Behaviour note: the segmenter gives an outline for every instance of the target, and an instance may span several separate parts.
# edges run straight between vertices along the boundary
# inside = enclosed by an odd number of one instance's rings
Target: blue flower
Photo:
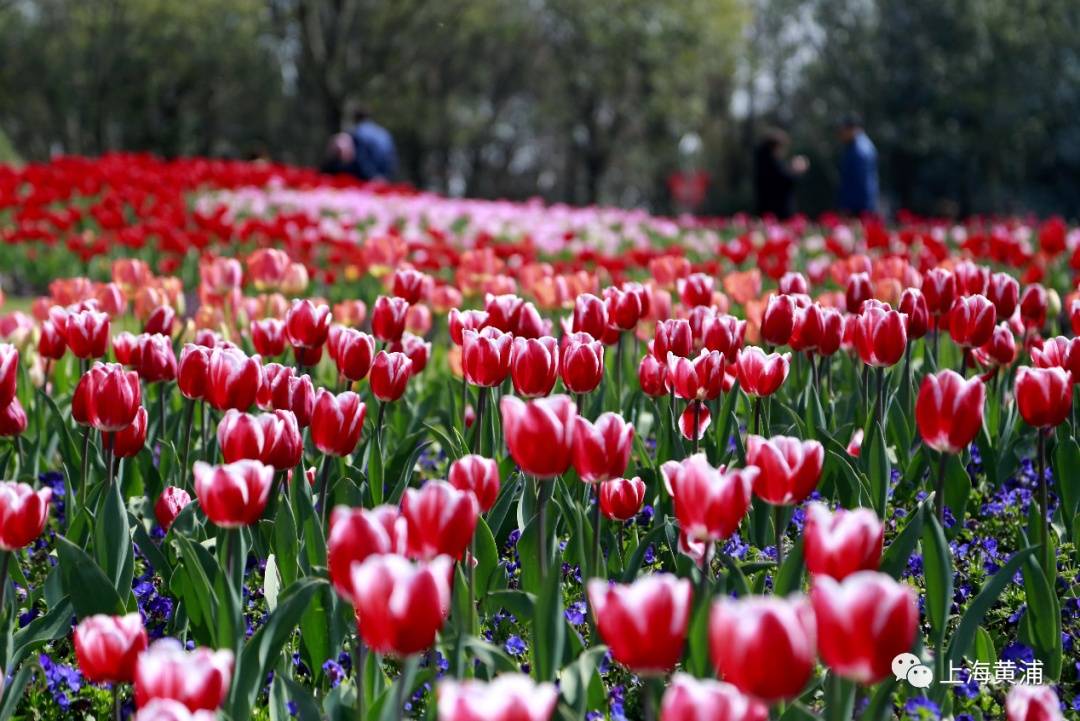
[[[527,650],[527,645],[521,637],[517,635],[512,635],[507,640],[504,646],[507,653],[513,656],[520,656],[525,654]]]
[[[564,615],[568,622],[575,626],[584,624],[586,620],[586,604],[582,601],[577,601],[570,604],[564,612]]]
[[[919,720],[926,719],[940,719],[941,711],[940,707],[932,701],[924,697],[916,697],[908,700],[904,707],[905,711],[910,718]]]

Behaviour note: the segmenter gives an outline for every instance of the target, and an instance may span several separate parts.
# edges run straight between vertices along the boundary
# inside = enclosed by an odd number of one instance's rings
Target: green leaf
[[[924,524],[922,539],[923,558],[926,581],[926,609],[928,618],[939,644],[943,639],[953,596],[953,578],[952,557],[942,527],[935,516],[927,514]]]
[[[1035,549],[1029,547],[1017,552],[996,572],[984,584],[979,592],[968,605],[950,641],[948,654],[951,661],[959,667],[981,628],[981,624],[987,613],[1011,581],[1023,563],[1035,554]]]
[[[909,517],[904,527],[885,550],[880,567],[881,571],[897,579],[902,575],[923,531],[924,519],[928,512],[924,503],[918,507]]]
[[[415,472],[415,467],[421,454],[434,443],[430,441],[426,441],[421,443],[416,443],[414,448],[405,461],[401,472],[398,476],[398,480],[391,491],[389,496],[387,502],[395,505],[399,503],[404,493],[405,489],[409,487],[412,478]]]
[[[656,524],[641,540],[628,562],[622,578],[623,583],[631,583],[637,575],[644,561],[645,556],[649,546],[659,543],[666,533],[667,522]]]
[[[70,632],[71,619],[76,611],[66,596],[61,602],[53,606],[46,614],[35,619],[14,634],[13,654],[7,665],[13,668],[17,666],[37,647],[53,640],[64,637]]]
[[[490,592],[484,601],[484,609],[488,614],[492,614],[502,609],[509,611],[520,619],[531,618],[535,612],[536,597],[531,594],[516,590],[499,590]]]
[[[803,557],[803,537],[800,536],[784,560],[783,566],[778,571],[775,584],[775,591],[777,596],[786,596],[800,589],[802,584],[804,568]]]
[[[566,637],[566,627],[563,616],[561,578],[557,563],[552,565],[542,582],[535,609],[532,639],[533,661],[539,680],[553,681],[562,658]]]
[[[503,570],[499,563],[499,553],[492,533],[483,518],[478,517],[474,539],[477,564],[476,571],[476,598],[481,601],[503,575]]]
[[[122,496],[119,482],[114,482],[106,488],[96,514],[94,533],[94,550],[98,562],[124,599],[129,597],[133,575],[133,559],[131,531],[128,521],[128,514]]]
[[[163,578],[168,578],[172,572],[172,566],[167,557],[158,545],[151,538],[141,523],[132,524],[133,540],[140,552],[146,559],[154,570]]]
[[[972,489],[972,482],[959,456],[950,453],[947,457],[945,475],[944,502],[951,510],[956,521],[950,530],[950,535],[954,536],[959,533],[962,529],[969,497]]]
[[[600,645],[589,648],[574,661],[562,669],[559,673],[559,689],[564,700],[575,712],[576,718],[584,718],[587,708],[589,686],[597,672],[597,667],[607,650],[606,646]]]
[[[35,665],[28,664],[21,667],[12,680],[3,689],[2,703],[0,703],[0,721],[8,721],[13,718],[19,703],[22,699],[24,691],[35,671]]]
[[[1061,615],[1057,597],[1041,566],[1036,558],[1029,556],[1024,559],[1023,575],[1027,607],[1025,616],[1030,632],[1032,645],[1036,654],[1045,664],[1044,674],[1048,680],[1057,681],[1060,677],[1062,662]]]
[[[500,648],[474,636],[466,636],[463,640],[464,649],[468,651],[470,655],[478,659],[490,670],[492,677],[497,673],[516,672],[520,671],[518,663]]]
[[[267,673],[279,659],[285,645],[300,620],[302,614],[317,591],[326,586],[326,581],[317,578],[307,577],[290,586],[280,600],[277,609],[270,614],[265,624],[251,637],[239,655],[230,690],[228,705],[229,714],[234,719],[250,718],[251,711]]]
[[[295,581],[298,575],[298,541],[296,526],[290,505],[282,500],[278,505],[274,523],[272,544],[283,587],[287,587]]]
[[[1058,489],[1061,500],[1060,514],[1067,530],[1067,537],[1072,538],[1078,510],[1080,510],[1080,446],[1075,439],[1067,435],[1067,426],[1063,425],[1059,433],[1059,438],[1054,453],[1054,477],[1058,484]]]
[[[872,504],[879,518],[884,518],[890,479],[890,464],[885,439],[885,435],[880,425],[875,422],[866,434],[870,447],[863,449],[867,454],[867,468],[870,486]]]
[[[58,560],[64,592],[69,596],[79,618],[101,613],[113,615],[126,613],[126,606],[111,581],[97,564],[87,553],[70,542],[66,537],[56,536]]]
[[[981,625],[976,632],[974,651],[974,656],[975,660],[991,666],[997,662],[998,658],[994,642],[990,635]]]

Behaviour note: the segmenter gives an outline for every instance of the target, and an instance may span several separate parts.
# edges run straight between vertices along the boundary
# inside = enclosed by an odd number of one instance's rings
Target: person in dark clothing
[[[795,190],[798,179],[810,166],[805,156],[797,156],[788,161],[785,156],[789,145],[789,137],[783,130],[771,129],[766,132],[755,150],[754,167],[755,209],[759,216],[770,215],[782,220],[791,217],[795,211]]]
[[[879,192],[876,148],[863,129],[861,121],[855,116],[847,116],[840,122],[839,134],[843,147],[840,163],[840,184],[838,200],[839,210],[852,215],[873,214],[878,212],[878,196]]]
[[[397,172],[397,158],[395,144],[389,131],[371,119],[366,111],[360,110],[354,114],[355,125],[351,133],[355,144],[357,173],[362,180],[380,179],[385,180],[393,180]]]

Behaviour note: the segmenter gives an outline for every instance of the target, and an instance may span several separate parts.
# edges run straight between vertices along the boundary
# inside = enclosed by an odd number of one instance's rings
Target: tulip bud
[[[438,721],[550,721],[558,700],[558,692],[552,683],[537,683],[524,674],[504,673],[487,682],[472,680],[460,681],[442,680],[438,686]]]
[[[286,316],[285,323],[286,334],[291,345],[295,348],[319,348],[326,342],[331,321],[331,315],[329,307],[323,304],[317,305],[310,300],[294,300]]]
[[[821,503],[813,503],[808,506],[803,534],[804,540],[804,556],[807,568],[812,574],[828,576],[837,580],[841,580],[857,571],[878,569],[883,546],[883,525],[871,509],[861,508],[850,510],[839,509],[833,514]]]
[[[574,465],[582,481],[590,483],[621,477],[625,473],[633,446],[634,428],[617,413],[608,412],[601,415],[594,424],[579,415],[576,420],[577,426],[574,432]]]
[[[646,487],[643,481],[638,477],[629,479],[621,478],[614,478],[601,482],[598,487],[598,496],[600,509],[604,516],[610,520],[624,522],[636,516],[640,511],[643,505]]]
[[[756,435],[749,435],[746,446],[746,463],[760,470],[755,480],[753,489],[756,496],[773,505],[790,505],[801,502],[817,487],[824,463],[824,449],[820,442],[784,436],[775,436],[769,439]]]
[[[5,481],[0,483],[0,550],[13,551],[27,546],[39,537],[43,531],[47,518],[50,499],[52,494],[51,489],[47,488],[36,490],[24,483]]]
[[[693,350],[693,336],[689,322],[684,319],[671,319],[660,321],[656,325],[653,346],[653,354],[661,363],[666,363],[669,352],[680,357],[689,357]]]
[[[280,355],[285,352],[286,342],[285,322],[275,318],[268,318],[252,322],[250,326],[250,332],[252,343],[257,353],[264,357],[272,357]]]
[[[382,505],[372,509],[350,508],[341,505],[333,509],[330,519],[330,528],[327,541],[327,560],[330,579],[338,593],[348,600],[352,601],[352,566],[375,554],[404,554],[407,534],[406,521],[396,506]]]
[[[375,357],[371,368],[369,381],[373,395],[382,402],[392,402],[398,400],[404,395],[408,381],[412,373],[412,361],[404,353],[380,351]]]
[[[336,348],[332,348],[331,354],[341,375],[350,381],[359,381],[367,376],[371,368],[375,354],[375,339],[366,333],[350,328],[342,328],[336,341]]]
[[[257,460],[244,460],[216,467],[197,460],[193,466],[195,491],[202,509],[213,523],[224,528],[231,528],[252,525],[258,521],[266,506],[272,486],[274,469]]]
[[[996,322],[996,309],[982,294],[956,298],[946,320],[946,325],[954,343],[965,348],[978,347],[984,345],[990,338]]]
[[[510,454],[522,471],[540,478],[551,478],[564,474],[571,464],[577,413],[576,406],[567,395],[556,395],[525,402],[514,396],[503,396],[500,405],[504,435]]]
[[[317,393],[311,418],[311,435],[314,445],[323,453],[338,456],[346,456],[353,452],[359,442],[366,410],[365,404],[360,401],[360,396],[350,391],[335,395],[324,389],[320,389]]]
[[[845,291],[845,302],[848,313],[859,314],[862,310],[862,306],[865,301],[870,299],[873,295],[872,287],[869,275],[865,273],[853,273],[848,280]]]
[[[125,428],[114,433],[105,433],[105,447],[109,449],[116,458],[125,458],[134,457],[143,449],[146,440],[148,420],[148,414],[145,407],[139,406],[135,417],[131,424]]]
[[[154,642],[137,658],[135,673],[135,703],[137,708],[143,708],[156,699],[169,699],[179,702],[192,711],[204,710],[213,711],[219,708],[227,696],[234,666],[234,653],[229,650],[213,650],[206,648],[198,648],[188,654],[178,640],[166,638]]]
[[[407,556],[420,560],[430,560],[443,554],[460,561],[471,541],[479,512],[477,500],[472,492],[459,490],[446,481],[429,480],[420,488],[407,488],[401,503],[401,513],[407,523]]]
[[[494,327],[487,327],[479,331],[464,330],[462,334],[463,342],[463,356],[462,360],[465,377],[470,384],[482,387],[494,387],[500,385],[510,373],[511,352],[514,339],[509,333],[505,333]]]
[[[412,563],[400,555],[376,554],[351,567],[352,595],[360,635],[371,651],[405,657],[424,651],[432,645],[449,612],[451,590],[449,585],[454,561],[443,555],[427,563]]]
[[[564,337],[560,358],[560,371],[564,385],[571,393],[589,393],[597,387],[602,379],[604,368],[604,348],[602,342],[583,332],[576,332]]]
[[[965,379],[954,371],[946,369],[935,374],[929,374],[923,379],[916,402],[915,410],[917,426],[924,443],[938,452],[957,454],[974,440],[983,424],[985,389],[983,382],[977,377]]]
[[[610,648],[613,658],[636,674],[650,676],[660,676],[671,670],[681,658],[689,624],[693,593],[690,581],[667,574],[655,574],[642,577],[630,584],[610,584],[606,579],[591,579],[586,586],[589,602],[595,616],[598,634]]]
[[[738,382],[743,391],[749,395],[758,397],[769,396],[779,388],[787,378],[790,360],[790,354],[781,355],[774,353],[766,355],[759,347],[751,346],[740,351],[736,363]]]
[[[676,673],[664,695],[661,707],[660,721],[766,721],[768,714],[767,706],[753,697],[744,694],[731,684],[714,680],[701,680],[683,673]]]
[[[510,373],[516,392],[523,397],[529,398],[547,395],[551,392],[558,374],[559,358],[558,344],[555,338],[548,336],[535,339],[514,338],[510,357]]]
[[[1070,372],[1059,368],[1037,368],[1021,367],[1017,373],[1015,385],[1015,395],[1020,414],[1026,423],[1037,428],[1051,428],[1061,424],[1068,416],[1071,409],[1072,397],[1072,376]]]
[[[656,359],[654,355],[648,354],[643,357],[638,369],[638,378],[643,394],[655,398],[662,397],[668,394],[667,373],[666,359],[662,362]]]
[[[95,615],[83,619],[76,628],[74,634],[74,648],[80,671],[87,680],[93,683],[129,683],[134,679],[136,659],[148,644],[148,637],[139,613],[131,613],[123,616]]]
[[[386,342],[393,342],[400,339],[405,329],[405,322],[409,307],[409,303],[402,298],[379,296],[374,304],[372,314],[372,333],[378,340]]]
[[[498,465],[494,459],[487,458],[473,454],[462,457],[451,463],[448,473],[448,480],[452,486],[460,490],[472,492],[478,501],[480,512],[487,513],[495,503],[500,489],[500,482]]]
[[[182,510],[192,501],[186,490],[173,486],[165,488],[159,496],[154,506],[155,517],[162,529],[167,533],[173,523]]]
[[[674,499],[674,512],[680,527],[690,539],[714,541],[728,538],[735,532],[750,506],[752,488],[759,471],[754,466],[739,470],[721,471],[709,464],[704,454],[699,453],[680,461],[667,461],[660,468],[668,494]]]

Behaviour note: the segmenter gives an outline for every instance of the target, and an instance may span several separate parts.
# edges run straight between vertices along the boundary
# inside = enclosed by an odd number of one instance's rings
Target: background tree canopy
[[[1080,194],[1080,7],[1073,0],[541,0],[47,0],[0,0],[0,141],[28,160],[59,152],[95,154],[111,149],[147,150],[162,154],[268,155],[300,164],[317,164],[327,140],[361,104],[396,135],[406,180],[446,193],[519,198],[535,195],[577,203],[601,202],[671,209],[664,180],[676,168],[704,168],[714,180],[705,211],[722,214],[750,207],[750,148],[764,124],[780,124],[792,132],[794,151],[809,154],[814,166],[800,189],[800,208],[813,213],[829,208],[835,191],[835,119],[852,110],[861,114],[880,151],[883,190],[890,207],[937,213],[1039,211],[1074,215]]]

